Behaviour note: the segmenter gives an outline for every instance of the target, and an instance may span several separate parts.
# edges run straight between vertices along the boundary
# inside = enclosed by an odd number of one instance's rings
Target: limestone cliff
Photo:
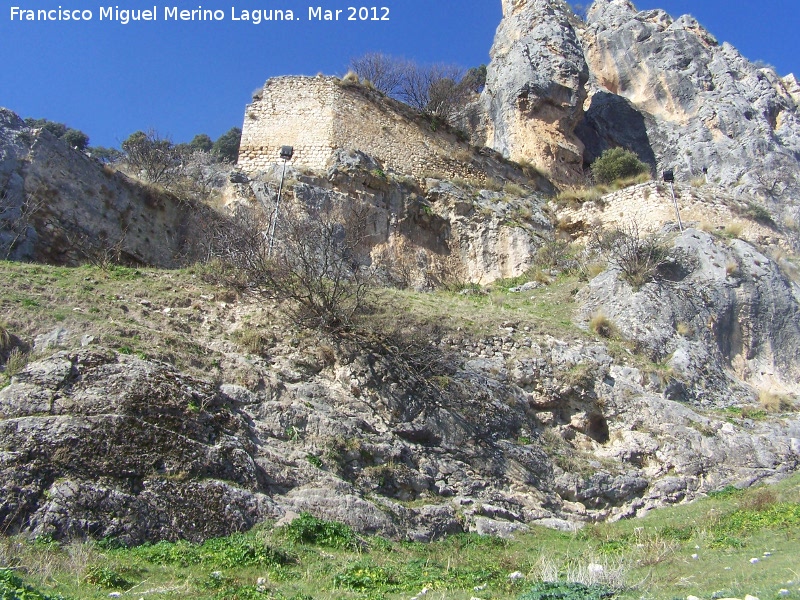
[[[721,44],[691,16],[672,17],[662,10],[638,11],[631,0],[595,0],[584,23],[564,3],[557,0],[510,0],[503,2],[503,18],[494,42],[483,99],[487,123],[486,144],[516,160],[527,160],[550,169],[556,182],[574,184],[577,174],[609,147],[622,146],[633,150],[656,171],[671,168],[686,182],[708,170],[710,181],[766,202],[779,221],[798,217],[793,201],[800,186],[800,115],[797,102],[800,90],[793,75],[780,78],[772,68],[759,66],[743,57],[731,44]]]
[[[580,32],[591,77],[590,88],[594,95],[586,114],[585,131],[600,132],[607,145],[627,145],[623,136],[635,126],[645,135],[659,168],[674,168],[682,179],[688,180],[708,169],[710,181],[777,203],[789,200],[800,184],[800,122],[794,77],[780,78],[772,68],[759,66],[746,59],[730,43],[721,44],[690,15],[674,19],[662,10],[638,11],[629,0],[596,0],[588,12],[587,27]],[[621,108],[632,106],[639,115],[638,124],[623,110],[608,110],[609,102]],[[595,155],[603,145],[593,148]]]
[[[582,166],[583,146],[573,132],[582,115],[589,72],[575,27],[577,19],[562,0],[506,0],[503,4],[503,17],[491,51],[491,61],[487,70],[487,80],[482,99],[488,118],[487,145],[516,161],[529,161],[549,171],[558,182],[574,182],[579,178]]]

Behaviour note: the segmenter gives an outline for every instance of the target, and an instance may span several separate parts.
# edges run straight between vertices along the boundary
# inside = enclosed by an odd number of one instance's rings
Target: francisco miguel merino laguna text
[[[344,10],[329,10],[319,6],[313,7],[309,6],[308,11],[308,21],[389,21],[389,8],[373,6],[349,7]],[[29,9],[16,6],[10,6],[10,21],[92,21],[95,17],[94,11],[87,9],[65,9],[60,6],[55,9]],[[147,9],[125,9],[107,6],[99,8],[99,20],[116,22],[125,25],[131,22],[148,21],[159,21],[159,7],[155,6]],[[245,21],[254,24],[271,21],[289,21],[300,20],[293,10],[273,9],[245,9],[239,10],[235,7],[230,7],[230,21]],[[226,21],[226,12],[220,9],[205,9],[201,6],[195,9],[184,9],[175,6],[162,8],[163,21]]]

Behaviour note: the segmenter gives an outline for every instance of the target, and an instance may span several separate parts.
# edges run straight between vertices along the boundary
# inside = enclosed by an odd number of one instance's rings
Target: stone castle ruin
[[[493,176],[519,181],[523,175],[494,156],[477,154],[458,134],[445,126],[432,123],[412,109],[363,86],[333,77],[320,76],[312,77],[286,76],[268,80],[262,90],[246,108],[238,164],[244,172],[253,173],[268,169],[278,161],[281,146],[290,145],[294,147],[293,166],[315,170],[325,170],[336,149],[356,149],[380,161],[386,170],[420,179],[432,175],[450,178],[462,178],[483,181]]]

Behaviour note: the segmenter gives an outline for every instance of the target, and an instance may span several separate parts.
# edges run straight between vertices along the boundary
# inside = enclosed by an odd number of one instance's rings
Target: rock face
[[[304,511],[344,522],[362,532],[422,541],[462,531],[508,536],[533,524],[569,530],[595,520],[627,517],[730,484],[744,485],[795,471],[800,465],[800,422],[795,415],[761,421],[700,414],[688,403],[663,397],[664,384],[638,369],[617,364],[602,343],[530,337],[507,326],[499,336],[479,340],[442,338],[426,341],[426,356],[440,362],[434,371],[448,383],[439,385],[413,375],[401,357],[367,340],[340,343],[337,349],[298,348],[279,340],[267,359],[247,357],[259,386],[214,385],[188,377],[168,366],[97,349],[60,352],[27,366],[0,393],[0,525],[3,531],[53,535],[56,539],[113,537],[127,543],[182,538],[200,540],[247,528],[258,522]]]
[[[517,161],[527,160],[550,170],[556,183],[570,185],[578,181],[577,175],[607,148],[621,146],[632,150],[655,171],[671,168],[686,182],[708,170],[710,182],[765,200],[776,215],[796,219],[798,210],[794,200],[800,187],[800,116],[797,79],[791,75],[781,78],[772,69],[751,63],[729,44],[721,44],[693,18],[687,15],[674,19],[662,10],[638,11],[631,0],[595,0],[582,23],[564,2],[553,0],[503,1],[503,20],[495,37],[483,99],[488,145]]]
[[[693,18],[687,15],[674,19],[662,10],[638,11],[629,0],[596,0],[588,12],[587,27],[580,32],[591,76],[592,98],[583,131],[592,130],[607,141],[606,146],[621,145],[634,149],[647,160],[642,142],[647,138],[658,168],[674,168],[684,181],[698,176],[707,167],[710,181],[776,202],[788,200],[798,189],[800,182],[798,159],[800,147],[800,120],[793,77],[780,78],[771,68],[757,66],[746,59],[728,43],[721,44]],[[588,163],[601,148],[593,144],[593,153],[586,157]],[[640,113],[640,118],[630,118],[630,106]],[[588,133],[580,137],[589,140],[593,136]]]
[[[487,72],[487,80],[482,99],[489,121],[487,144],[515,161],[528,160],[550,172],[558,182],[577,181],[582,169],[583,145],[573,133],[582,116],[589,72],[575,27],[577,19],[562,0],[504,0],[502,21],[496,35]]]
[[[369,228],[370,262],[392,283],[405,287],[428,289],[436,285],[468,282],[485,284],[499,279],[519,276],[531,267],[537,251],[545,239],[552,236],[552,224],[544,212],[545,199],[542,194],[516,186],[511,187],[512,193],[495,187],[496,191],[483,189],[479,184],[461,180],[451,182],[430,177],[419,185],[413,180],[384,175],[384,165],[365,153],[353,150],[336,150],[329,162],[326,175],[306,174],[290,168],[286,176],[299,182],[284,190],[287,197],[306,206],[316,206],[325,203],[357,206],[369,211]],[[273,206],[278,184],[274,173],[261,173],[246,184],[236,186],[235,201],[254,200],[269,210]]]
[[[141,185],[116,172],[104,169],[100,163],[73,149],[44,130],[30,130],[19,117],[10,111],[0,108],[0,258],[19,260],[32,260],[60,264],[74,264],[100,258],[105,254],[126,263],[175,267],[196,252],[197,232],[208,212],[193,203],[181,202],[173,196]]]
[[[785,277],[776,263],[742,240],[723,242],[710,233],[688,229],[671,243],[671,259],[665,263],[659,280],[645,285],[637,292],[622,278],[620,268],[613,268],[593,280],[581,294],[585,317],[602,312],[618,327],[622,335],[644,349],[654,362],[666,362],[672,397],[712,406],[724,405],[734,399],[745,401],[754,392],[741,384],[747,382],[753,389],[776,393],[797,393],[800,374],[800,286]]]
[[[149,539],[205,539],[249,527],[274,512],[267,497],[257,492],[265,483],[263,471],[253,462],[248,426],[229,400],[204,383],[185,379],[167,368],[112,354],[84,351],[73,353],[62,352],[32,366],[15,378],[13,384],[0,392],[0,443],[2,495],[0,517],[8,531],[24,530],[61,539],[88,535],[99,538],[114,536],[127,543],[140,543]]]

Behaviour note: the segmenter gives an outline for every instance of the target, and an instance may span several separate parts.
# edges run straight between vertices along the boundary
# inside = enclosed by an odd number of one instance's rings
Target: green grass
[[[486,294],[461,294],[456,291],[443,290],[426,293],[396,290],[383,290],[380,294],[376,313],[367,317],[367,327],[379,331],[398,321],[398,315],[412,315],[415,321],[438,323],[445,330],[460,331],[465,337],[496,336],[499,321],[508,320],[516,323],[516,336],[524,336],[524,328],[529,327],[529,335],[549,334],[566,340],[586,337],[586,333],[580,330],[574,323],[575,302],[574,297],[581,284],[576,276],[560,276],[550,285],[525,293],[511,293],[507,289],[531,279],[524,277],[495,283]]]
[[[0,570],[0,599],[39,600],[45,598],[107,598],[111,589],[123,592],[125,597],[208,599],[407,599],[428,587],[427,598],[461,600],[479,597],[488,600],[599,600],[613,593],[619,598],[743,597],[749,593],[764,600],[776,598],[780,588],[790,589],[789,600],[800,600],[797,548],[800,541],[800,474],[775,486],[740,491],[729,486],[696,503],[655,511],[642,519],[592,525],[575,534],[536,528],[511,540],[460,534],[429,544],[390,541],[379,537],[357,537],[347,526],[303,515],[286,527],[261,526],[252,531],[198,544],[162,542],[129,549],[118,547],[112,541],[60,544],[47,540],[31,541],[18,538],[0,538],[0,563],[14,570]],[[515,570],[525,575],[520,580],[507,577]],[[603,566],[600,573],[589,570],[588,564]]]

